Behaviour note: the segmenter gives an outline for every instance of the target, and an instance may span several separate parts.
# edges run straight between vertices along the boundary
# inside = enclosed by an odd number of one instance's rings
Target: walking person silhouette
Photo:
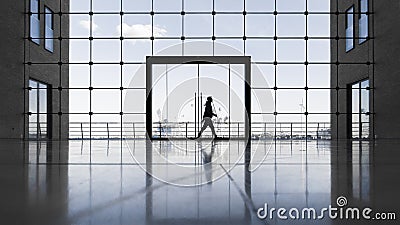
[[[209,126],[215,139],[218,138],[216,134],[212,120],[213,115],[214,116],[216,116],[218,115],[214,113],[212,108],[212,104],[213,100],[211,96],[207,97],[207,100],[205,104],[205,110],[203,116],[203,121],[202,119],[203,125],[201,129],[198,134],[198,138],[200,138],[204,130]]]

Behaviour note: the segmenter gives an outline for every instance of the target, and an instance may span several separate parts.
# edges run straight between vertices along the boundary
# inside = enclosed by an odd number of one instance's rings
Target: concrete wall
[[[28,137],[28,116],[23,113],[29,111],[28,97],[29,93],[24,88],[28,87],[28,82],[30,78],[49,84],[51,87],[56,89],[51,90],[52,101],[51,108],[53,113],[57,113],[51,115],[51,137],[54,139],[64,139],[68,137],[68,114],[58,116],[57,111],[68,112],[69,103],[67,90],[58,91],[57,87],[67,88],[69,84],[68,72],[68,64],[57,65],[58,62],[68,63],[69,49],[68,39],[61,41],[61,50],[59,40],[54,40],[54,53],[47,51],[44,47],[44,40],[40,40],[40,45],[39,45],[23,38],[29,36],[29,16],[24,13],[29,11],[29,0],[21,1],[12,1],[8,0],[3,2],[0,10],[6,21],[3,20],[0,26],[1,31],[2,53],[0,56],[2,63],[0,68],[2,80],[0,84],[0,99],[1,103],[0,112],[0,138],[15,138],[20,139]],[[59,14],[54,14],[54,37],[69,37],[69,15],[61,15],[61,22]],[[46,5],[56,13],[60,11],[69,12],[69,1],[62,1],[62,6],[59,5],[59,1],[40,0],[40,12],[44,13],[44,6]],[[40,19],[41,27],[41,37],[44,37],[44,19],[42,14]],[[24,61],[27,62],[53,63],[55,64],[29,65],[24,65]]]
[[[346,139],[351,136],[351,129],[349,129],[351,121],[349,117],[351,116],[351,92],[350,85],[364,79],[369,79],[370,83],[370,87],[376,87],[376,80],[374,77],[374,65],[367,66],[367,62],[374,62],[374,40],[368,40],[360,45],[356,38],[353,49],[346,53],[346,46],[345,39],[336,40],[332,38],[331,43],[331,59],[332,63],[331,70],[331,87],[335,88],[331,90],[331,112],[333,113],[331,117],[332,138]],[[331,12],[340,12],[339,16],[331,14],[331,37],[338,37],[342,38],[346,37],[345,30],[345,12],[354,4],[354,12],[359,12],[359,7],[358,0],[351,0],[343,1],[331,0]],[[373,31],[374,16],[369,16],[369,25],[370,37],[374,36]],[[358,16],[356,13],[354,17],[355,21],[354,25],[355,37],[358,37],[359,26],[358,25]],[[370,137],[374,137],[374,116],[370,116]],[[374,112],[374,102],[373,100],[374,90],[370,90],[370,112]],[[369,1],[370,12],[373,12],[372,7],[372,0]],[[375,51],[375,60],[377,55]],[[335,64],[339,61],[339,65]],[[339,112],[338,116],[335,112]],[[377,39],[375,43],[379,41]]]
[[[397,0],[387,0],[383,1],[374,1],[375,21],[375,35],[376,39],[375,44],[375,102],[375,109],[376,113],[375,118],[375,133],[378,138],[400,138],[400,118],[399,114],[400,110],[400,103],[399,99],[400,95],[400,29],[398,29],[400,22],[400,2]]]
[[[24,50],[24,40],[22,39],[24,35],[24,1],[4,1],[0,10],[3,18],[7,18],[8,21],[4,21],[0,24],[0,28],[2,32],[1,39],[2,44],[0,57],[1,63],[0,69],[2,82],[0,82],[0,94],[1,98],[0,117],[0,138],[23,138],[24,120],[24,92],[23,88],[24,82],[24,68],[23,64],[24,60],[23,56]]]

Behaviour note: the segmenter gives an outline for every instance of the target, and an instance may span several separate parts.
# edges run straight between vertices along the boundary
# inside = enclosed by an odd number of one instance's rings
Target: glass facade
[[[331,57],[332,43],[339,43],[341,52],[354,48],[354,7],[337,9],[338,13],[331,11],[330,0],[269,1],[247,0],[224,1],[208,0],[200,2],[191,0],[117,1],[71,0],[69,12],[62,8],[53,8],[54,12],[61,12],[64,17],[45,9],[46,30],[45,47],[51,51],[55,41],[62,43],[69,41],[69,59],[58,58],[48,61],[32,60],[26,65],[27,69],[49,66],[69,67],[69,86],[59,83],[53,91],[60,94],[68,91],[70,112],[58,112],[69,116],[69,138],[99,139],[104,138],[146,138],[146,58],[154,56],[251,56],[251,107],[252,135],[255,139],[296,137],[302,140],[308,138],[330,138],[330,124],[333,113],[338,116],[348,113],[331,110],[331,96],[347,90],[346,85],[332,84],[331,75],[332,63],[339,69],[358,65],[371,66],[363,60],[353,59],[345,62],[338,56],[335,63]],[[185,77],[194,76],[197,66],[164,64],[160,65],[160,89],[155,91],[162,105],[171,110],[171,98],[166,95],[178,90]],[[227,83],[227,77],[218,74],[229,74],[229,65],[215,65],[208,71],[200,63],[200,79],[196,78],[201,87],[180,93],[191,97],[200,94],[217,96],[221,93],[228,93],[229,87],[220,87],[206,92],[201,89],[211,82],[206,77],[213,77],[215,83]],[[154,114],[154,122],[164,121],[183,122],[184,117],[191,124],[195,111],[173,118],[169,112],[163,119]],[[69,26],[69,37],[63,37],[60,30],[61,40],[56,39],[58,26],[67,17]],[[336,19],[341,28],[345,24],[346,33],[339,32],[334,38],[331,34],[331,24]],[[184,110],[193,103],[187,102],[175,107]],[[233,104],[228,104],[221,95],[221,101],[234,112]],[[216,76],[212,75],[214,70],[221,69]],[[244,88],[238,84],[238,92]],[[232,115],[227,120],[235,121]]]
[[[146,56],[251,56],[252,116],[252,135],[256,138],[290,134],[291,123],[296,135],[305,138],[308,131],[316,138],[317,129],[325,129],[324,133],[328,132],[330,117],[329,81],[330,73],[330,2],[310,0],[298,1],[219,1],[209,0],[200,2],[189,0],[120,1],[116,2],[71,0],[70,29],[70,117],[71,125],[70,134],[71,138],[81,137],[80,123],[88,128],[94,124],[105,127],[106,122],[112,122],[123,128],[114,130],[110,135],[116,138],[125,133],[130,137],[145,137],[145,68]],[[196,66],[191,70],[188,65],[158,65],[163,73],[158,84],[160,105],[171,106],[171,97],[167,98],[165,88],[170,93],[176,92],[188,76],[195,75]],[[195,93],[219,97],[218,90],[229,90],[228,85],[203,92],[204,83],[211,83],[204,78],[213,76],[212,70],[222,69],[215,77],[215,83],[228,83],[228,78],[218,74],[227,74],[229,65],[212,66],[208,70],[205,65],[200,65],[200,88],[180,94],[193,97]],[[191,124],[193,118],[188,117],[195,113],[184,113],[184,117],[167,119],[177,122],[186,117]],[[85,132],[83,136],[100,138],[104,136],[105,132],[91,133]],[[131,95],[138,103],[131,107]],[[155,115],[153,121],[166,120]],[[243,85],[239,83],[238,91],[243,91]],[[276,133],[276,126],[285,127]],[[226,102],[222,95],[220,102]],[[135,123],[135,133],[131,128]],[[184,106],[175,106],[184,110]],[[298,106],[303,102],[304,107]],[[238,108],[231,108],[236,112]]]

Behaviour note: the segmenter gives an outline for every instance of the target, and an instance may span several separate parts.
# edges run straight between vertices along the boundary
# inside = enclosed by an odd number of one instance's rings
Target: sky
[[[154,36],[163,40],[154,40],[153,55],[193,55],[213,55],[212,40],[197,40],[202,42],[193,44],[195,40],[186,40],[183,49],[180,45],[183,41],[167,39],[171,37],[212,37],[212,15],[187,14],[182,25],[182,15],[155,15],[153,31],[151,15],[125,14],[121,23],[120,15],[94,15],[92,23],[87,12],[91,10],[89,0],[71,0],[70,12],[81,12],[87,15],[70,14],[70,38],[88,38],[91,26],[94,38],[117,38],[121,36],[134,38]],[[245,35],[251,37],[274,36],[274,16],[265,14],[247,15],[244,23],[242,14],[228,15],[217,12],[243,12],[243,0],[215,0],[215,36],[227,38],[216,40],[218,47],[214,47],[214,55],[246,55],[252,57],[252,62],[274,62],[274,40],[248,39],[244,45],[242,40],[235,40],[231,38]],[[276,80],[276,86],[282,88],[318,87],[323,88],[330,88],[330,65],[310,65],[307,69],[307,83],[306,79],[306,67],[302,65],[278,65],[276,77],[273,65],[259,64],[252,66],[252,87],[273,87]],[[146,56],[152,55],[151,40],[124,40],[121,53],[120,40],[108,40],[93,40],[92,62],[110,62],[119,63],[121,59],[125,62],[145,62]],[[93,65],[92,70],[92,86],[120,88],[121,84],[125,87],[145,87],[145,65],[124,65],[121,72],[121,65]],[[306,48],[304,40],[280,39],[277,43],[277,62],[330,62],[330,40],[309,40],[306,59]],[[306,34],[306,21],[303,15],[277,15],[277,37],[330,37],[329,15],[308,15],[308,28]],[[257,103],[253,105],[253,111],[274,112],[273,103],[276,97],[276,111],[288,113],[302,113],[301,103],[306,104],[305,90],[278,90],[275,97],[273,92],[262,90],[254,90],[253,97]],[[92,97],[92,112],[119,113],[121,108],[121,97],[119,90],[94,90]],[[308,97],[307,112],[330,113],[330,90],[309,90]],[[88,40],[71,39],[70,44],[70,62],[90,62],[90,46]],[[70,112],[89,113],[89,90],[70,90]],[[89,65],[70,65],[70,87],[89,87]],[[126,103],[126,98],[134,98],[133,106],[126,106],[126,110],[145,112],[145,90],[124,90],[122,97],[122,102]],[[213,77],[212,73],[227,73],[227,68],[215,66],[201,71],[204,76],[202,82],[211,82],[210,78],[216,80],[213,90],[208,90],[211,95],[219,95],[211,92],[222,89],[225,77],[217,78]],[[126,12],[151,12],[151,0],[123,0],[122,10]],[[305,0],[277,0],[277,12],[302,12],[306,10]],[[183,7],[186,12],[212,12],[212,0],[185,0]],[[181,12],[183,3],[179,0],[154,0],[154,12]],[[120,0],[93,0],[93,12],[121,12]],[[274,0],[246,0],[246,11],[260,12],[261,11],[274,11]],[[329,0],[308,0],[308,11],[329,12]],[[294,122],[304,120],[304,116],[294,115],[278,115],[277,121]],[[92,121],[119,121],[119,115],[94,115]],[[170,73],[170,83],[179,82],[184,83],[185,79],[175,77],[171,74],[184,74],[186,70],[178,67]],[[176,117],[190,119],[190,103],[176,107],[184,110]],[[311,115],[308,121],[318,121],[329,122],[329,115]],[[88,121],[88,115],[71,115],[70,122]],[[125,117],[130,120],[145,120],[143,115]],[[160,97],[155,106],[162,109],[164,97]],[[273,117],[261,117],[257,119],[273,121]],[[193,96],[193,91],[189,93],[177,92],[183,95]],[[160,95],[164,91],[159,84]],[[239,81],[232,88],[238,87]],[[174,83],[169,88],[173,91]]]

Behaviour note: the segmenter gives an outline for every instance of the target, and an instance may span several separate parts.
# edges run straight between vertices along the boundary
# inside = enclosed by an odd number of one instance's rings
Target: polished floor
[[[319,219],[308,218],[282,219],[272,212],[265,218],[260,218],[260,208],[268,206],[268,211],[272,208],[300,209],[313,208],[318,212],[325,207],[338,207],[337,199],[341,196],[346,198],[348,207],[371,208],[374,216],[376,212],[391,213],[399,217],[400,183],[399,140],[368,142],[337,142],[324,140],[316,141],[276,141],[264,140],[248,143],[233,140],[212,142],[208,140],[191,141],[181,141],[109,140],[54,142],[24,142],[8,140],[0,142],[0,191],[1,201],[0,216],[1,224],[81,225],[158,224],[358,224],[399,224],[397,219],[332,219],[327,215]]]

